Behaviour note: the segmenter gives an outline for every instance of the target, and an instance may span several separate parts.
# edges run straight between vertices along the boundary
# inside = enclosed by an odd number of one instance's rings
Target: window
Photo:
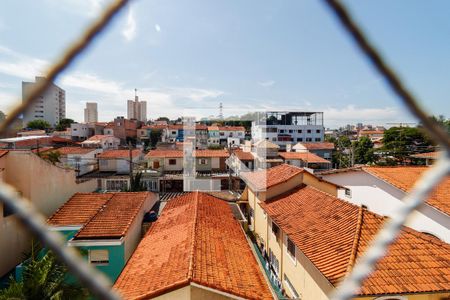
[[[286,131],[284,129],[280,129],[279,131],[280,133],[284,133]]]
[[[289,130],[289,133],[293,133],[293,130]]]
[[[176,165],[176,159],[169,159],[169,165]]]
[[[306,142],[312,142],[312,138],[306,138]]]
[[[294,260],[295,262],[296,253],[296,249],[295,245],[290,238],[287,238],[287,250],[289,254]]]
[[[307,131],[307,133],[311,133],[312,132],[309,128]]]
[[[346,188],[345,191],[345,196],[349,198],[351,198],[351,189]]]
[[[153,161],[153,169],[157,169],[161,166],[160,165],[159,161]]]
[[[269,249],[269,260],[274,272],[278,277],[279,274],[279,261],[275,255],[273,253],[271,249]]]
[[[323,155],[324,158],[329,159],[331,156],[329,152],[325,152]]]
[[[277,139],[278,138],[274,137],[273,136],[272,141],[277,141]]]
[[[297,142],[302,142],[303,140],[303,138],[297,138]]]
[[[286,285],[291,293],[292,294],[291,297],[295,299],[299,299],[300,297],[298,293],[293,286],[286,274],[284,274],[284,281],[286,284]]]
[[[316,143],[317,142],[320,142],[321,140],[321,138],[315,138]]]
[[[207,165],[207,160],[203,158],[202,158],[198,160],[198,163],[201,165]]]
[[[108,250],[89,250],[89,261],[91,264],[100,265],[108,265],[109,263],[109,254]]]
[[[317,128],[316,133],[321,133],[321,130],[318,129]]]
[[[278,239],[280,231],[280,230],[278,226],[273,222],[272,223],[272,232]]]
[[[176,131],[172,131],[171,133],[172,135],[176,135],[178,133]]]
[[[296,131],[299,133],[302,133],[302,130],[300,129]]]

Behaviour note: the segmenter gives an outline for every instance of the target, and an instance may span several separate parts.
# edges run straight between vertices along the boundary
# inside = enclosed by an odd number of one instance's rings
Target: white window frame
[[[288,288],[295,300],[296,299],[300,299],[300,296],[290,281],[287,275],[285,273],[284,276],[284,280],[285,284]]]
[[[297,265],[296,254],[297,250],[296,246],[292,240],[287,236],[286,237],[286,251],[288,255],[292,261],[294,265]],[[294,254],[290,253],[289,248],[289,240],[294,246]]]
[[[207,159],[203,158],[199,158],[198,160],[198,164],[201,165],[207,165],[208,163],[207,164]]]

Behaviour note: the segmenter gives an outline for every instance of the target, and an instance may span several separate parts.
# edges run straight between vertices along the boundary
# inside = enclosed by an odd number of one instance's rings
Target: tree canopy
[[[74,119],[64,118],[60,120],[55,129],[58,131],[64,131],[68,128],[69,128],[72,123],[75,123]]]
[[[51,128],[51,124],[48,121],[40,119],[36,119],[38,120],[33,120],[27,123],[27,128],[39,130],[45,130]]]

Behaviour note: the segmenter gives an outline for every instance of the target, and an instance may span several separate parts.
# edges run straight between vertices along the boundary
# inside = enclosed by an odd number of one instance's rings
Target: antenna
[[[223,106],[222,102],[220,102],[219,109],[219,116],[218,116],[220,120],[223,120]]]

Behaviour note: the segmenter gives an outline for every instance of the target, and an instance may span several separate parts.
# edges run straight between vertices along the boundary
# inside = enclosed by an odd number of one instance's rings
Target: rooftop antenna
[[[138,98],[137,93],[137,89],[136,88],[134,89],[135,93],[135,100],[139,99]]]
[[[223,107],[222,102],[220,102],[219,109],[219,116],[218,116],[220,120],[223,120]]]

